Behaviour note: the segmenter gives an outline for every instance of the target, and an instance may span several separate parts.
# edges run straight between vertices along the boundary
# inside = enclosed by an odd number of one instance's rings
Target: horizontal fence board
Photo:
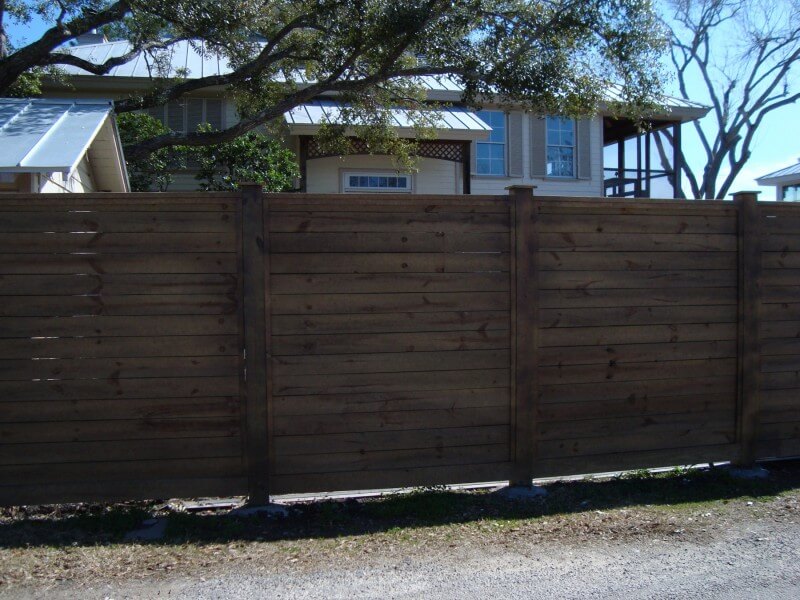
[[[0,381],[25,381],[39,379],[56,380],[121,379],[164,377],[222,377],[227,376],[238,378],[239,356],[213,356],[211,357],[179,357],[115,358],[45,359],[35,360],[13,359],[0,359]]]
[[[733,288],[737,282],[735,270],[689,270],[687,271],[638,271],[634,272],[616,271],[543,271],[540,276],[539,286],[541,290],[556,289],[628,289],[687,288],[698,287],[702,288],[715,287]],[[688,296],[689,292],[684,292]]]
[[[777,270],[782,269],[800,269],[800,252],[782,251],[774,251],[772,252],[762,252],[762,264],[764,269],[768,270],[773,269]]]
[[[243,475],[229,474],[216,477],[183,477],[179,475],[171,477],[158,479],[145,477],[123,480],[115,480],[111,486],[109,482],[90,479],[77,479],[73,482],[0,485],[0,505],[6,506],[13,505],[78,502],[108,502],[161,499],[173,497],[181,498],[216,497],[231,495],[245,495],[247,491],[247,479]]]
[[[171,315],[169,316],[149,316],[145,319],[138,318],[106,316],[66,317],[0,317],[0,338],[63,337],[89,337],[200,336],[237,334],[238,324],[235,315]]]
[[[721,233],[734,234],[736,227],[736,216],[676,214],[665,215],[661,214],[594,214],[594,209],[586,209],[584,214],[560,211],[549,212],[544,206],[539,220],[541,229],[548,232],[584,233],[657,233],[676,234]]]
[[[756,444],[756,454],[759,459],[784,458],[800,457],[800,438],[796,438],[775,440],[758,440]]]
[[[622,452],[642,452],[665,449],[676,449],[687,447],[734,443],[735,429],[733,418],[726,421],[714,422],[697,422],[694,427],[682,427],[678,425],[667,427],[662,431],[648,431],[645,427],[642,431],[604,437],[541,441],[538,446],[539,456],[543,459],[577,456],[588,456]]]
[[[762,423],[759,429],[759,437],[761,440],[784,439],[796,439],[800,438],[800,419],[793,421],[786,421],[774,423]]]
[[[313,473],[320,472],[333,473],[341,471],[374,470],[388,468],[412,468],[442,466],[469,465],[479,462],[496,462],[508,459],[509,448],[507,443],[482,445],[392,450],[385,450],[370,452],[334,453],[281,456],[276,465],[275,472],[276,476],[291,474]]]
[[[542,231],[539,237],[540,251],[620,252],[735,252],[737,247],[737,239],[735,235],[717,234],[651,234],[629,233],[563,233]]]
[[[458,350],[505,349],[510,347],[509,333],[504,330],[480,330],[473,331],[440,331],[416,333],[379,333],[282,336],[272,335],[273,356],[308,354],[357,354],[377,352],[447,351]]]
[[[121,399],[134,398],[204,397],[211,396],[229,396],[239,394],[239,376],[233,377],[144,378],[140,379],[73,380],[39,381],[0,381],[0,407],[7,400],[26,401],[64,399],[92,399],[115,398]]]
[[[665,379],[642,381],[589,383],[582,384],[543,385],[540,389],[540,402],[544,404],[555,403],[582,402],[617,399],[627,399],[633,402],[638,398],[714,394],[719,393],[734,394],[736,387],[735,377],[698,377],[697,378]]]
[[[236,254],[232,252],[172,253],[154,254],[147,248],[142,248],[137,253],[128,255],[122,254],[113,255],[88,253],[84,254],[20,254],[0,253],[0,275],[13,274],[73,274],[138,273],[169,274],[194,273],[233,274],[237,273]]]
[[[669,325],[664,325],[604,327],[581,327],[541,329],[540,342],[542,348],[553,346],[579,346],[636,343],[667,343],[700,341],[729,340],[736,339],[737,329],[736,323],[686,324],[677,323]]]
[[[238,336],[232,335],[204,336],[197,335],[187,336],[144,336],[137,337],[65,337],[0,339],[0,356],[9,359],[58,358],[62,359],[85,358],[97,358],[110,359],[140,357],[195,357],[218,356],[239,356]]]
[[[721,306],[701,306],[607,307],[540,309],[539,314],[540,324],[543,328],[566,327],[609,326],[668,324],[678,323],[689,324],[718,323],[733,323],[738,318],[735,305],[723,305]]]
[[[507,213],[509,209],[509,200],[507,195],[487,195],[393,194],[389,193],[332,195],[328,194],[270,194],[268,204],[271,212],[349,212],[361,213],[365,212],[414,213]]]
[[[478,350],[472,351],[383,353],[335,355],[306,355],[273,357],[272,362],[274,378],[279,378],[283,376],[326,374],[404,372],[409,371],[433,371],[466,369],[505,368],[509,367],[511,358],[509,350]]]
[[[270,257],[271,274],[285,274],[384,273],[463,273],[486,272],[509,272],[509,254],[495,252],[484,253],[363,253],[275,254]],[[2,268],[2,257],[0,257],[0,268]]]
[[[273,314],[343,314],[414,312],[444,312],[476,310],[481,311],[501,311],[508,310],[510,306],[509,294],[505,292],[475,292],[438,293],[434,292],[412,293],[358,294],[314,294],[276,295],[272,297],[271,303]]]
[[[151,212],[97,211],[76,210],[72,212],[54,211],[45,213],[23,209],[16,212],[0,211],[0,233],[79,232],[126,233],[164,233],[168,232],[203,233],[225,233],[233,231],[236,215],[234,211],[192,212],[171,212],[156,210]]]
[[[563,457],[538,460],[536,467],[536,476],[545,477],[607,472],[631,469],[664,467],[703,463],[728,461],[735,457],[738,449],[735,444],[723,443],[721,444],[702,444],[684,447],[672,447],[663,449],[629,452],[610,453],[599,455]]]
[[[508,311],[471,311],[420,313],[343,314],[309,315],[273,315],[271,321],[273,335],[334,334],[399,333],[453,331],[508,331],[510,326],[510,315]]]
[[[64,233],[0,233],[0,247],[12,251],[16,254],[67,253],[88,251],[106,254],[156,253],[230,252],[235,250],[236,233],[232,231],[216,233],[108,233],[104,232]]]
[[[664,435],[674,435],[678,437],[691,432],[703,433],[713,430],[719,430],[729,434],[733,431],[735,419],[734,406],[730,406],[728,410],[711,411],[700,414],[693,413],[660,414],[641,416],[626,416],[613,418],[576,420],[550,421],[537,424],[538,439],[542,441],[593,438],[598,444],[598,450],[603,442],[594,438],[612,439],[629,435],[651,434],[655,436]],[[583,444],[591,445],[591,441]]]
[[[270,251],[275,254],[286,253],[363,253],[374,252],[385,253],[394,252],[417,253],[458,252],[509,252],[509,232],[466,233],[437,231],[424,233],[404,232],[362,232],[286,233],[272,232],[270,236]]]
[[[650,362],[597,365],[541,366],[535,371],[539,382],[544,385],[555,384],[618,381],[630,381],[707,376],[735,376],[738,363],[732,357],[723,359],[702,359],[665,362]]]
[[[443,485],[457,483],[472,483],[492,481],[507,481],[511,472],[511,463],[504,461],[446,467],[439,466],[392,469],[383,468],[375,470],[328,473],[323,472],[319,473],[276,476],[271,477],[271,488],[276,494],[289,493],[306,493],[327,491],[384,489],[388,487],[402,487]]]
[[[157,418],[122,420],[73,421],[67,424],[56,421],[46,422],[4,423],[0,432],[0,440],[4,444],[25,444],[35,440],[39,443],[57,442],[108,441],[138,439],[155,439],[229,437],[239,435],[240,420],[236,417],[212,417],[208,418],[190,417],[188,418]]]
[[[197,417],[222,417],[240,414],[241,405],[239,398],[234,396],[226,397],[169,398],[165,399],[155,398],[128,399],[120,401],[112,398],[93,400],[62,400],[58,399],[37,401],[19,402],[9,399],[2,402],[2,413],[0,423],[31,422],[60,422],[104,420]]]
[[[365,453],[412,449],[458,448],[462,447],[495,444],[508,444],[510,433],[508,425],[500,426],[481,426],[457,428],[408,430],[404,431],[359,432],[336,434],[297,436],[280,436],[275,438],[275,453],[279,456],[317,455],[331,453]]]
[[[639,397],[632,399],[614,399],[592,402],[569,402],[540,405],[537,411],[537,423],[545,423],[549,421],[567,421],[576,422],[589,419],[599,419],[632,416],[644,416],[671,414],[703,414],[708,412],[735,411],[735,398],[727,394],[711,394],[701,395],[654,397]]]
[[[545,271],[620,271],[629,272],[683,270],[731,270],[736,268],[737,254],[732,252],[571,252],[549,251],[540,253],[540,270]]]
[[[71,482],[82,477],[106,480],[111,487],[115,481],[127,478],[154,477],[200,477],[229,476],[243,472],[240,456],[233,457],[213,457],[182,459],[165,459],[110,462],[88,461],[59,464],[57,468],[50,468],[39,465],[0,465],[0,481],[24,481],[30,484],[38,482],[49,483]]]
[[[242,448],[242,440],[238,437],[222,437],[218,438],[187,438],[156,440],[132,440],[112,441],[36,443],[0,446],[0,465],[40,465],[42,469],[57,468],[63,463],[104,462],[148,461],[167,458],[172,459],[198,459],[225,457],[240,457]]]
[[[759,329],[760,336],[762,340],[782,339],[795,338],[800,338],[800,320],[784,321],[772,321],[762,320]]]
[[[378,431],[395,431],[483,426],[493,426],[508,425],[510,421],[509,411],[500,410],[496,407],[476,407],[464,409],[385,411],[378,413],[362,413],[278,416],[274,418],[273,432],[276,437],[285,436],[312,435]]]
[[[608,365],[654,361],[663,362],[697,359],[711,359],[736,357],[737,347],[735,339],[725,341],[660,343],[650,344],[624,344],[554,347],[548,347],[547,352],[543,353],[539,362],[539,366],[578,365]]]
[[[286,395],[335,394],[342,393],[441,390],[473,388],[502,387],[509,385],[509,369],[505,368],[493,369],[486,368],[473,370],[425,371],[394,373],[368,373],[305,375],[286,375],[273,378],[273,396]]]
[[[315,294],[323,290],[328,294],[355,294],[372,293],[395,294],[402,293],[469,292],[508,291],[510,286],[510,278],[508,273],[489,272],[491,273],[428,273],[424,274],[406,273],[380,274],[332,274],[314,275],[306,274],[284,275],[273,275],[270,280],[271,294]]]
[[[796,389],[800,395],[800,371],[787,371],[785,372],[762,372],[760,376],[761,390],[792,389]]]
[[[199,294],[203,295],[216,294],[233,295],[237,293],[238,279],[235,274],[216,273],[200,274],[95,274],[82,275],[0,275],[0,296],[56,296],[79,295],[111,296],[130,295],[164,295],[175,294],[192,295]]]
[[[0,316],[7,317],[30,316],[40,316],[51,317],[88,315],[121,316],[188,315],[228,315],[236,313],[238,302],[234,296],[221,294],[211,295],[171,295],[85,296],[6,296],[0,303]]]
[[[554,290],[539,290],[540,308],[577,308],[600,307],[706,306],[736,305],[737,292],[735,287],[696,287],[688,289],[677,287],[668,287],[660,289],[641,288],[635,289],[597,289],[587,287],[581,288]]]
[[[486,388],[484,389],[440,390],[409,392],[343,394],[339,395],[324,394],[305,396],[286,396],[274,398],[274,412],[275,416],[312,415],[342,415],[354,413],[372,413],[435,410],[454,410],[474,408],[503,407],[508,410],[510,406],[509,388]]]
[[[510,223],[508,209],[500,212],[448,213],[426,212],[422,211],[409,213],[371,212],[328,212],[316,210],[307,212],[273,212],[270,216],[270,232],[277,232],[428,232],[508,232]]]

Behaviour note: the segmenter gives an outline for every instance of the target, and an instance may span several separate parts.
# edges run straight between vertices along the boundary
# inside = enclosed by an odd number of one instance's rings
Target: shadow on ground
[[[682,505],[739,499],[765,499],[800,487],[800,460],[769,463],[770,478],[762,480],[735,479],[721,468],[688,471],[681,469],[655,475],[646,471],[633,472],[616,478],[559,482],[548,484],[546,498],[522,501],[508,500],[486,491],[464,492],[433,488],[416,490],[411,493],[359,500],[330,500],[292,505],[288,517],[272,518],[261,516],[239,517],[222,512],[200,514],[168,511],[161,502],[106,505],[61,505],[0,509],[0,547],[101,545],[124,542],[125,534],[141,526],[144,520],[158,517],[168,519],[165,537],[151,544],[213,543],[255,540],[264,541],[360,535],[398,529],[452,524],[483,520],[515,520],[596,510],[640,507],[650,505]]]

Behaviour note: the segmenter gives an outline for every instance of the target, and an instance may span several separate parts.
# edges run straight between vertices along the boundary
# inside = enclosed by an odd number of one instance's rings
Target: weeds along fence
[[[800,454],[800,206],[756,203],[754,194],[738,194],[734,202],[534,198],[530,189],[512,188],[508,196],[266,195],[250,185],[239,194],[6,195],[0,207],[0,504],[248,494],[258,502],[270,494],[503,480],[526,482],[535,477],[725,460],[741,462]]]

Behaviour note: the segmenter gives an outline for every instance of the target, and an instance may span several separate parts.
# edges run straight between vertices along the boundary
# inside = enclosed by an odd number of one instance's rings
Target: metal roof
[[[757,178],[756,181],[760,184],[770,184],[771,180],[800,179],[800,160],[796,164],[770,173]]]
[[[152,54],[141,53],[129,62],[111,69],[106,77],[135,78],[174,77],[180,74],[190,79],[227,74],[232,70],[226,58],[213,50],[207,49],[203,40],[181,40],[162,50],[155,50]],[[97,44],[87,44],[62,48],[58,52],[67,52],[96,64],[100,64],[110,58],[120,56],[130,51],[131,45],[126,41],[116,41]],[[448,101],[458,101],[463,90],[456,80],[447,76],[426,76],[417,78],[418,82],[436,99]],[[670,96],[664,96],[663,101],[671,109],[685,109],[692,112],[694,119],[702,115],[698,113],[709,109],[698,103]],[[613,85],[608,87],[606,100],[615,101],[620,99],[621,87]],[[58,68],[72,75],[90,75],[85,71],[75,66],[63,65]],[[301,71],[291,73],[290,78],[300,84],[311,83]]]
[[[0,98],[0,170],[19,172],[70,172],[80,161],[112,111],[112,102],[107,100],[25,99]]]
[[[290,127],[297,126],[318,126],[324,124],[340,124],[344,121],[341,116],[342,104],[330,99],[319,99],[309,103],[300,105],[285,113],[285,118]],[[483,121],[474,113],[460,107],[442,107],[431,111],[434,115],[436,129],[452,132],[456,132],[485,134],[491,131],[491,127]],[[389,111],[395,127],[402,128],[413,128],[414,120],[407,109],[399,108],[394,108]]]

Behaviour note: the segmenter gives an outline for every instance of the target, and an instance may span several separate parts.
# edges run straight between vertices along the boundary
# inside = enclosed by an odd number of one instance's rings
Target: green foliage
[[[448,77],[465,91],[462,98],[455,94],[447,100],[476,105],[489,98],[503,106],[514,102],[538,114],[586,115],[598,109],[610,82],[617,82],[621,102],[613,103],[612,110],[632,116],[641,115],[658,103],[662,76],[661,59],[666,40],[649,0],[463,0],[456,2],[400,0],[136,0],[124,16],[106,14],[111,3],[100,0],[11,0],[9,13],[18,24],[40,19],[52,26],[59,17],[71,36],[73,20],[98,27],[138,49],[150,68],[153,86],[139,97],[119,98],[117,112],[129,112],[174,101],[210,86],[225,86],[225,93],[235,99],[246,130],[280,122],[286,111],[321,94],[334,93],[349,106],[341,127],[327,131],[327,139],[352,133],[368,139],[371,150],[393,152],[402,167],[409,167],[415,144],[400,137],[388,111],[393,106],[411,110],[413,133],[420,137],[431,135],[433,115],[422,76]],[[207,84],[193,85],[198,74],[170,69],[171,44],[188,39],[210,57],[216,55],[232,69],[223,82],[208,80]],[[221,137],[210,132],[180,135],[162,133],[129,147],[129,156],[138,156],[168,146],[217,144]],[[20,71],[53,61],[51,51],[66,52],[60,42],[42,54],[32,53],[0,59],[0,95]]]
[[[173,172],[186,166],[186,151],[183,147],[161,148],[145,156],[126,160],[132,191],[147,191],[155,189],[165,192],[173,180]],[[159,121],[146,113],[124,113],[117,116],[117,123],[123,147],[131,145],[156,136],[168,133],[169,129]]]
[[[250,132],[229,142],[212,146],[205,146],[192,150],[192,157],[200,164],[196,177],[201,183],[201,188],[208,191],[224,191],[235,190],[241,182],[261,183],[268,192],[291,191],[294,186],[294,179],[299,176],[299,170],[294,153],[281,145],[278,141],[261,133]],[[201,131],[210,131],[210,126],[201,126]]]

